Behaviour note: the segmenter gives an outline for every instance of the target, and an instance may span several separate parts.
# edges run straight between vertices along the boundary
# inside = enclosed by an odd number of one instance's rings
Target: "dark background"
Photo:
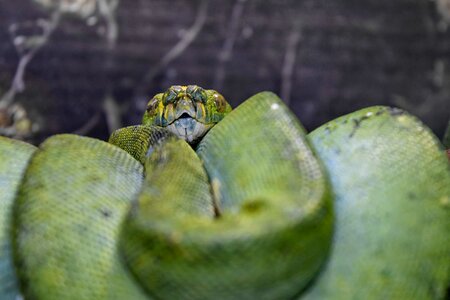
[[[280,95],[296,114],[307,129],[311,130],[327,121],[366,106],[380,104],[400,107],[419,117],[441,138],[450,114],[450,0],[270,0],[198,1],[176,0],[0,0],[0,133],[37,142],[54,133],[71,132],[104,138],[115,128],[138,123],[150,97],[173,84],[194,84],[219,90],[233,106],[261,90],[270,90]]]

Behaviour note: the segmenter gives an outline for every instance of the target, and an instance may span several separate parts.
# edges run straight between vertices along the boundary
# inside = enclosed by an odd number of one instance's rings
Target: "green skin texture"
[[[13,265],[12,254],[13,252],[10,238],[12,227],[12,216],[14,200],[18,189],[22,180],[25,169],[31,156],[37,148],[31,145],[15,140],[0,137],[0,229],[0,299],[16,299],[18,292],[18,286]]]
[[[322,168],[307,145],[304,132],[294,117],[274,94],[264,93],[252,98],[231,113],[208,133],[197,148],[197,153],[180,141],[174,145],[170,142],[156,149],[145,165],[148,176],[137,205],[139,209],[133,212],[125,225],[121,241],[121,247],[130,269],[151,294],[160,299],[282,299],[290,297],[300,290],[318,270],[327,255],[331,240],[332,226],[332,212],[328,184]],[[213,184],[220,217],[214,219],[214,208],[208,178]],[[257,130],[265,123],[269,130]],[[255,111],[260,112],[251,118],[247,118]],[[278,105],[277,109],[270,108],[274,104]]]
[[[442,146],[428,128],[415,118],[400,110],[383,107],[371,107],[334,120],[310,133],[310,141],[327,168],[335,196],[336,223],[333,247],[328,264],[311,290],[306,293],[304,299],[416,299],[443,299],[449,278],[450,252],[450,169]]]
[[[372,107],[341,117],[322,126],[307,136],[295,117],[273,93],[263,92],[252,97],[230,113],[208,132],[194,151],[189,145],[161,128],[147,126],[132,126],[118,130],[110,137],[110,144],[90,138],[67,135],[52,136],[37,149],[0,136],[0,249],[7,249],[0,253],[0,299],[14,299],[20,292],[28,299],[387,299],[444,299],[450,272],[450,166],[444,154],[442,145],[420,121],[404,112],[384,107]]]

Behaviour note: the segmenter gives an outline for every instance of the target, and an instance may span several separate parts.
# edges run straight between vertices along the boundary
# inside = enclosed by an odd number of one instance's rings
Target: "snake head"
[[[189,143],[194,143],[203,137],[210,128],[223,119],[225,115],[231,111],[231,107],[221,94],[213,90],[206,90],[196,85],[181,86],[176,85],[171,87],[164,93],[160,93],[154,96],[148,103],[147,108],[142,121],[143,125],[148,125],[164,127]]]

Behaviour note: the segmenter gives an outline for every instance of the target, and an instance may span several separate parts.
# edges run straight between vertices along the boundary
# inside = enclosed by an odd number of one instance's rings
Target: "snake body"
[[[0,137],[0,299],[15,299],[20,293],[27,299],[444,299],[450,276],[450,168],[441,144],[420,121],[403,111],[386,107],[371,107],[339,118],[324,125],[307,135],[299,122],[276,95],[266,92],[255,95],[232,111],[220,94],[193,86],[172,88],[151,100],[142,125],[123,128],[114,133],[108,142],[72,135],[52,136],[37,148],[21,142]]]

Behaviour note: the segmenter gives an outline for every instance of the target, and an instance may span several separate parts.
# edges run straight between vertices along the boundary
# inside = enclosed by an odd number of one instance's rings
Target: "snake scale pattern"
[[[55,135],[37,147],[0,136],[0,299],[74,300],[147,299],[446,299],[450,278],[450,166],[442,144],[424,124],[403,110],[381,106],[369,107],[336,119],[307,134],[298,120],[274,93],[264,92],[255,95],[233,110],[219,92],[192,85],[172,87],[150,100],[141,125],[122,128],[113,133],[108,142],[69,134]]]

